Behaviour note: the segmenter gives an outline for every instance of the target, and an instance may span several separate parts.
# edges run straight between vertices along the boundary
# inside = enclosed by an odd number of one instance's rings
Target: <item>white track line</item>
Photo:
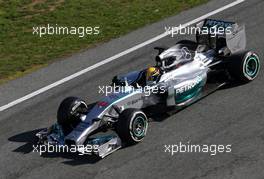
[[[163,38],[167,36],[171,33],[176,31],[179,30],[179,26],[178,28],[174,28],[170,31],[169,32],[165,32],[157,36],[137,45],[126,50],[120,53],[115,55],[95,64],[62,79],[42,88],[22,97],[7,104],[0,107],[0,112],[5,110],[16,105],[47,91],[66,82],[71,80],[88,72],[101,66],[117,59],[134,51],[145,46]],[[210,12],[193,20],[186,23],[181,26],[181,28],[184,28],[193,24],[197,23],[202,20],[218,13],[232,7],[237,5],[245,1],[246,0],[237,0],[220,8]]]

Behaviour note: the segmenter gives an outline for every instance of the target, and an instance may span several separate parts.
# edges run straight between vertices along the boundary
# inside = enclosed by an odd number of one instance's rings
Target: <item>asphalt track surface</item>
[[[55,121],[56,111],[61,100],[68,96],[80,96],[90,103],[94,102],[99,99],[98,86],[109,84],[113,75],[144,68],[154,63],[155,53],[153,46],[164,45],[170,46],[180,39],[191,38],[187,36],[180,36],[175,38],[167,37],[124,56],[119,59],[72,80],[49,91],[6,110],[0,113],[0,178],[132,178],[220,178],[264,178],[264,129],[264,94],[263,71],[261,71],[258,78],[249,84],[227,88],[218,91],[174,115],[161,117],[150,124],[147,136],[143,142],[137,145],[120,150],[102,160],[98,160],[94,157],[64,154],[50,154],[42,156],[32,152],[35,132],[40,129],[50,125]],[[184,12],[176,16],[140,29],[125,36],[63,60],[55,63],[46,68],[17,80],[11,82],[0,87],[0,102],[1,106],[26,94],[61,78],[95,63],[154,36],[163,31],[165,25],[177,25],[184,23],[229,3],[233,1],[211,1],[206,4]],[[242,22],[246,23],[247,41],[247,48],[256,50],[263,59],[264,5],[264,0],[250,0],[212,16],[214,18]],[[232,153],[219,153],[212,157],[207,153],[177,153],[173,155],[164,152],[164,145],[184,143],[189,142],[193,144],[232,144]]]

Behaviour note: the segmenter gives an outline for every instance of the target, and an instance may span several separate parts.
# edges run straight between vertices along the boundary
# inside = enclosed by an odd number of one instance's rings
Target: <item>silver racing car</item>
[[[124,146],[138,143],[142,141],[147,133],[149,118],[152,115],[170,110],[176,111],[191,104],[226,84],[241,82],[245,83],[254,80],[257,76],[259,72],[260,66],[259,56],[254,52],[249,50],[245,50],[246,45],[245,30],[243,25],[238,25],[237,23],[210,19],[207,19],[197,24],[200,30],[196,34],[196,41],[184,40],[180,41],[170,48],[164,47],[155,47],[158,51],[156,58],[156,65],[139,71],[135,71],[122,75],[115,76],[112,81],[112,85],[113,91],[105,96],[95,104],[87,105],[84,100],[74,97],[69,97],[63,100],[58,109],[57,116],[57,122],[50,127],[37,133],[41,144],[76,146],[81,145],[95,145],[98,147],[92,153],[102,158]],[[203,30],[210,28],[219,29],[223,28],[221,32],[216,31],[213,33],[203,33]],[[111,134],[97,135],[100,131],[114,131]],[[85,153],[83,148],[79,148],[78,152]]]

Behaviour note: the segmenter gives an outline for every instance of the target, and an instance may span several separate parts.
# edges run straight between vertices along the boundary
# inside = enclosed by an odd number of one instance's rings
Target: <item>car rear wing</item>
[[[234,22],[218,20],[210,19],[204,19],[206,20],[200,22],[195,26],[198,27],[199,31],[196,35],[197,43],[200,35],[208,35],[208,41],[211,43],[213,42],[214,44],[210,44],[210,46],[212,46],[218,49],[220,49],[216,47],[220,46],[221,49],[224,46],[228,47],[228,48],[231,52],[232,53],[243,50],[246,48],[246,42],[245,25],[243,24],[238,24]]]

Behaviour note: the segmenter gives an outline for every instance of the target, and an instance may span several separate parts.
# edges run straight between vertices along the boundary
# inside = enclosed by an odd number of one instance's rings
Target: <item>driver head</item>
[[[149,67],[148,69],[147,67],[146,74],[146,81],[147,85],[153,84],[153,83],[157,82],[158,78],[160,75],[160,70],[156,67]]]

